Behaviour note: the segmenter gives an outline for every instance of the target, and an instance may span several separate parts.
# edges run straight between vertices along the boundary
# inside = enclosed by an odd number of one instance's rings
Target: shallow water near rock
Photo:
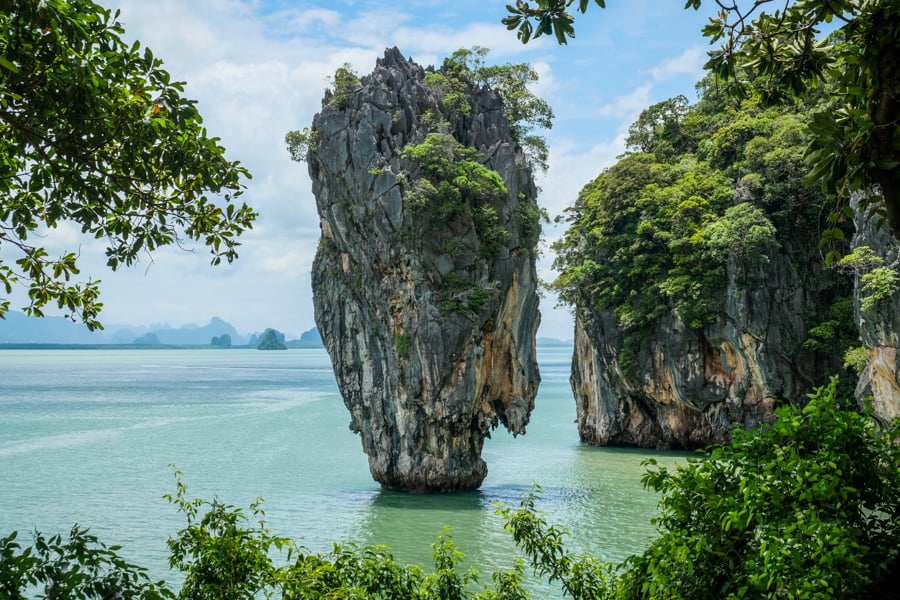
[[[526,435],[515,438],[500,429],[487,441],[483,455],[491,470],[479,491],[448,495],[411,495],[384,491],[372,480],[358,438],[348,430],[349,418],[337,390],[325,350],[265,352],[254,350],[4,350],[0,359],[0,534],[17,529],[23,542],[35,528],[44,533],[66,533],[75,522],[88,527],[107,544],[121,544],[124,557],[150,568],[152,578],[179,579],[168,571],[166,539],[184,525],[182,519],[161,495],[175,492],[172,464],[183,472],[188,494],[244,507],[261,495],[269,528],[281,535],[297,538],[311,551],[330,551],[333,540],[390,545],[399,561],[430,565],[431,544],[446,524],[469,563],[485,571],[510,567],[515,549],[496,512],[496,502],[514,505],[536,483],[544,489],[537,508],[572,532],[571,547],[618,562],[643,549],[655,530],[649,520],[656,514],[657,496],[641,488],[642,461],[653,456],[665,463],[683,460],[684,455],[586,447],[579,443],[574,421],[575,408],[568,382],[572,348],[537,348],[543,381]]]

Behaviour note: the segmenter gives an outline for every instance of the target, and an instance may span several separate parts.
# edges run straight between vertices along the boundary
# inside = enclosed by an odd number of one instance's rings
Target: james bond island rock
[[[555,247],[561,276],[555,284],[563,299],[573,304],[577,315],[572,379],[580,438],[589,444],[673,448],[696,448],[727,439],[735,425],[747,427],[774,420],[774,410],[783,400],[803,402],[811,390],[842,370],[844,351],[857,343],[853,317],[852,281],[846,275],[825,267],[819,246],[821,214],[827,214],[827,202],[816,190],[803,186],[803,114],[746,104],[727,106],[709,90],[695,107],[680,97],[647,109],[630,131],[629,144],[632,151],[585,188],[570,213],[570,229]],[[844,371],[845,386],[855,382],[856,374]]]
[[[481,455],[484,439],[501,422],[514,436],[525,432],[540,379],[535,354],[535,335],[539,321],[535,251],[540,233],[540,217],[530,163],[512,136],[501,96],[487,87],[472,84],[459,72],[425,70],[392,48],[378,61],[374,72],[357,80],[344,71],[314,119],[307,160],[321,222],[321,239],[312,272],[316,322],[334,366],[337,383],[351,415],[350,429],[360,434],[373,477],[386,488],[416,492],[442,492],[478,488],[488,471]]]

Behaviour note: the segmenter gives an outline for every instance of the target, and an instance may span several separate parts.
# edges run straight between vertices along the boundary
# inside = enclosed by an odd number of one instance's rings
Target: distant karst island
[[[238,333],[234,326],[218,317],[212,317],[206,325],[191,324],[175,328],[165,324],[147,325],[109,325],[102,331],[89,331],[83,324],[75,323],[64,317],[49,316],[40,318],[30,317],[19,311],[9,311],[4,319],[0,319],[0,349],[12,349],[25,348],[31,349],[71,347],[76,348],[160,348],[185,347],[219,349],[258,348],[266,331],[256,332],[247,335]],[[288,334],[272,329],[287,349],[324,348],[318,328],[314,327],[300,333],[299,337],[290,339]],[[538,347],[571,346],[573,341],[544,337],[537,340]]]
[[[187,324],[176,328],[165,324],[143,325],[108,325],[105,330],[89,331],[82,323],[74,323],[67,318],[50,316],[41,318],[31,317],[19,311],[9,311],[4,319],[0,320],[0,348],[79,347],[133,347],[153,348],[172,347],[207,347],[215,349],[248,348],[259,348],[264,342],[267,349],[280,345],[286,348],[323,348],[322,341],[316,327],[300,333],[296,339],[272,327],[260,332],[241,335],[233,325],[218,317],[212,317],[206,325]]]

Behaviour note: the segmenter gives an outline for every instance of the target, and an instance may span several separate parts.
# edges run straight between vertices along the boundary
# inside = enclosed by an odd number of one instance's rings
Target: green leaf
[[[0,56],[0,67],[2,67],[13,73],[18,74],[20,70],[17,66],[8,60],[4,56]]]

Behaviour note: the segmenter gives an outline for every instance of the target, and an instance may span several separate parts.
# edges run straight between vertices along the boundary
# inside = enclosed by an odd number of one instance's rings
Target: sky
[[[319,222],[306,165],[290,161],[284,142],[285,132],[309,126],[335,69],[348,62],[359,75],[370,73],[386,48],[395,47],[422,66],[437,65],[457,48],[489,47],[488,63],[530,62],[541,77],[533,91],[549,102],[556,115],[552,130],[544,132],[550,149],[549,170],[537,180],[542,191],[537,201],[554,217],[574,202],[580,189],[622,154],[628,127],[645,107],[683,93],[692,102],[710,44],[699,33],[710,14],[683,9],[682,0],[610,0],[605,11],[592,4],[587,15],[576,15],[576,37],[565,47],[546,37],[524,45],[499,22],[506,14],[504,1],[368,0],[98,0],[106,6],[120,11],[128,40],[138,40],[160,58],[174,79],[187,82],[185,96],[196,99],[209,134],[220,138],[230,160],[238,160],[254,174],[242,198],[260,213],[253,230],[243,235],[239,259],[231,265],[210,266],[208,250],[200,244],[159,250],[133,267],[111,272],[106,268],[102,245],[80,236],[77,227],[61,227],[52,242],[79,252],[83,276],[101,280],[104,325],[205,324],[215,315],[229,322],[243,335],[273,327],[293,338],[314,326],[310,272],[319,235]],[[556,306],[556,297],[546,291],[541,301],[542,322],[538,337],[573,338],[573,320],[568,308]],[[551,242],[562,234],[561,226],[546,226],[538,272],[543,280],[553,280]]]

